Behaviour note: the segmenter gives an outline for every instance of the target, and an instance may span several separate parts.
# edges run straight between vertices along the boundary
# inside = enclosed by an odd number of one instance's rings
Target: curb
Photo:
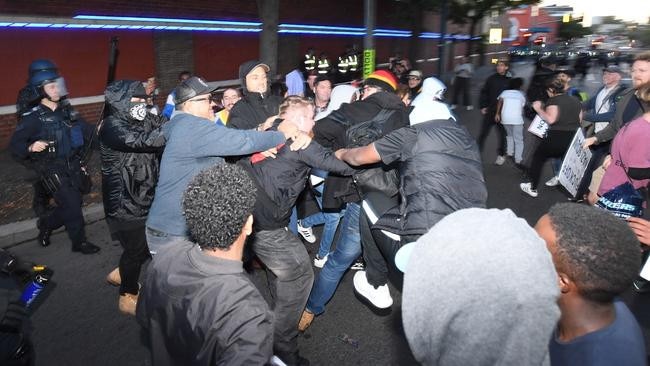
[[[38,235],[38,230],[36,227],[37,218],[1,225],[0,228],[0,248],[8,248],[36,239]],[[83,216],[86,224],[93,223],[105,219],[103,204],[99,203],[95,203],[82,207]],[[64,231],[64,227],[53,231],[56,233]]]

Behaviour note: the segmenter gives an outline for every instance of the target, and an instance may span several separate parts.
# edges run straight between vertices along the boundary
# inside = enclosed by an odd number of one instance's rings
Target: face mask
[[[142,121],[145,119],[147,111],[146,104],[147,103],[131,102],[130,104],[130,108],[129,112],[131,117],[135,119],[135,120]]]

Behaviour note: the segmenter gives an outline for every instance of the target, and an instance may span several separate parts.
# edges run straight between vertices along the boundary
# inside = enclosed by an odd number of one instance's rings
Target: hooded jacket
[[[159,158],[166,143],[161,127],[165,120],[164,117],[147,113],[144,121],[139,121],[130,116],[130,100],[136,89],[142,83],[138,81],[119,80],[109,85],[105,91],[105,97],[110,113],[99,130],[99,136],[102,166],[102,182],[103,200],[106,217],[112,232],[131,223],[135,225],[143,224],[148,214],[153,199],[159,173]]]
[[[408,126],[408,117],[409,111],[396,94],[387,92],[378,92],[363,100],[348,104],[343,104],[340,108],[324,118],[318,121],[314,128],[314,139],[323,146],[335,150],[347,147],[346,132],[350,126],[370,120],[384,109],[397,111],[385,122],[381,135],[382,136],[402,127]],[[329,174],[325,183],[325,190],[323,194],[323,209],[338,210],[347,202],[359,202],[360,198],[351,178]]]
[[[251,92],[247,90],[246,83],[246,77],[253,69],[261,64],[259,61],[249,61],[242,64],[239,69],[239,77],[244,97],[234,105],[229,115],[228,127],[239,129],[253,129],[264,122],[268,117],[279,114],[279,106],[282,102],[282,98],[278,96],[274,96],[264,93]]]

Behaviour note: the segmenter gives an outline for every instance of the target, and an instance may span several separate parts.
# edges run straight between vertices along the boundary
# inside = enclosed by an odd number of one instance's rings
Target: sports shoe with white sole
[[[375,287],[368,283],[365,271],[359,271],[354,276],[353,281],[356,292],[363,297],[374,306],[380,309],[390,308],[393,304],[393,300],[390,294],[389,289],[387,284],[381,286]]]
[[[557,176],[553,176],[552,178],[545,182],[545,185],[549,187],[553,187],[558,185],[559,183],[559,179]]]
[[[495,164],[496,165],[500,166],[504,164],[506,161],[505,157],[502,155],[498,155],[496,159]]]
[[[531,183],[521,183],[520,185],[520,189],[524,192],[531,196],[531,197],[535,198],[539,195],[538,194],[537,190],[532,189],[532,187]]]
[[[314,259],[313,262],[314,266],[319,268],[323,268],[328,259],[328,255],[326,255],[323,257],[322,258],[317,254]]]
[[[312,244],[316,242],[316,238],[311,227],[303,227],[300,220],[298,220],[297,225],[297,230],[298,232],[307,242]]]

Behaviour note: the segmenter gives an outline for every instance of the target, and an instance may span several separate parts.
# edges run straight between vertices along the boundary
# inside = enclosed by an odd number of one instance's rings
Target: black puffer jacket
[[[153,199],[159,173],[159,160],[166,141],[160,127],[165,121],[164,117],[148,113],[143,121],[134,120],[129,113],[131,96],[140,82],[121,80],[109,85],[105,91],[105,97],[110,109],[110,115],[104,121],[99,132],[102,166],[102,183],[104,210],[112,232],[118,228],[124,228],[130,224],[137,225],[143,223],[146,218]]]
[[[348,104],[343,104],[340,109],[333,112],[328,116],[316,122],[314,129],[314,139],[323,146],[335,150],[347,147],[346,132],[349,126],[370,120],[384,109],[396,111],[384,125],[382,136],[402,127],[408,126],[408,115],[410,111],[402,102],[396,94],[387,92],[378,92],[363,100]],[[358,202],[360,198],[351,178],[331,174],[326,178],[325,189],[323,196],[323,208],[327,210],[338,210],[347,202]],[[347,123],[340,122],[345,120]]]
[[[380,145],[384,139],[389,140],[391,145],[402,144],[404,148],[400,161],[399,170],[401,179],[400,190],[401,201],[399,205],[389,210],[379,219],[374,228],[387,230],[402,235],[421,235],[425,233],[441,219],[445,216],[461,209],[473,207],[485,207],[487,198],[487,190],[484,179],[480,154],[474,140],[465,128],[452,120],[433,120],[402,129],[377,141]],[[380,147],[376,148],[381,154]]]

